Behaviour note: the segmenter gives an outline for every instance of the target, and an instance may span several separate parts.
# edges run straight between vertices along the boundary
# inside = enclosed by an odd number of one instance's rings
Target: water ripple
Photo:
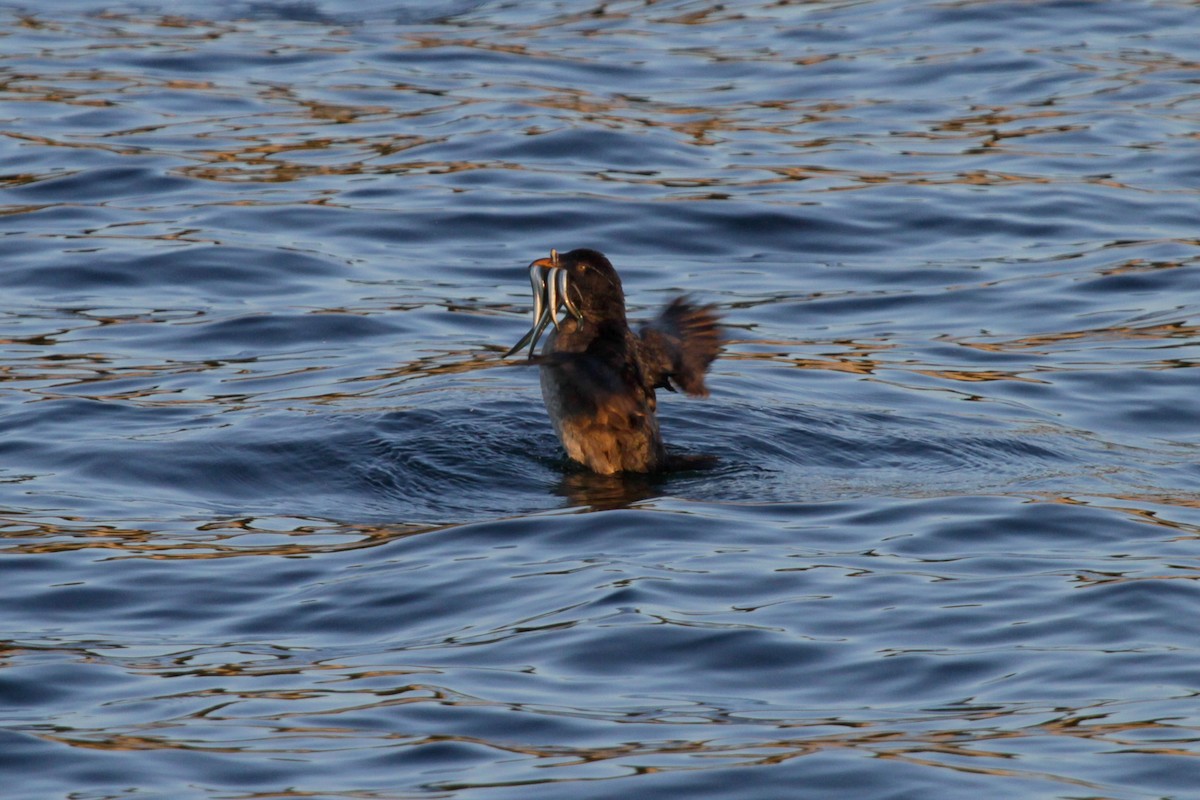
[[[200,10],[147,1],[107,9],[71,0],[46,8],[0,7],[0,286],[0,604],[0,763],[11,798],[430,797],[792,796],[796,789],[860,796],[1183,797],[1192,791],[1200,726],[1193,711],[1200,500],[1194,368],[1198,361],[1195,5],[1183,2],[910,3],[616,2],[585,8],[562,3],[214,2]],[[549,248],[600,247],[614,258],[640,320],[683,291],[717,304],[728,326],[707,402],[662,396],[662,427],[673,452],[711,456],[710,468],[639,478],[598,477],[569,468],[545,419],[534,369],[499,357],[529,324],[524,265]]]

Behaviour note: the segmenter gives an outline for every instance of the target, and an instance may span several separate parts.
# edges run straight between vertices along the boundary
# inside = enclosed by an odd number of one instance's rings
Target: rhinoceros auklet
[[[708,396],[703,376],[721,347],[718,319],[713,306],[696,306],[679,296],[636,333],[628,326],[622,282],[609,260],[599,251],[578,248],[561,255],[552,250],[550,257],[536,260],[528,267],[534,300],[532,329],[504,356],[510,356],[528,345],[531,359],[540,366],[542,393],[551,421],[569,457],[598,473],[655,472],[668,467],[656,413],[656,388],[681,389],[692,396]],[[540,356],[534,356],[536,343],[549,324],[555,328],[548,335]],[[559,313],[564,306],[568,314],[560,322]]]

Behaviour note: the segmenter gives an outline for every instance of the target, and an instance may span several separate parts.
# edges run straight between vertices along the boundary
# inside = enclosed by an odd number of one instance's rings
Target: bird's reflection
[[[716,456],[704,454],[669,454],[665,470],[657,473],[633,473],[599,474],[583,468],[564,459],[564,474],[554,489],[554,493],[565,498],[571,507],[587,507],[595,511],[622,509],[642,501],[662,496],[673,477],[687,473],[715,469],[720,463]]]

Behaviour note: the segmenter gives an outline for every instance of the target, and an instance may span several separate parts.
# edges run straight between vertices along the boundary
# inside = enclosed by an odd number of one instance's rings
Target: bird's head
[[[605,322],[626,324],[625,300],[620,278],[608,258],[598,251],[589,249],[577,249],[563,254],[551,250],[551,257],[534,260],[528,269],[534,298],[533,327],[505,356],[512,355],[528,343],[532,355],[538,339],[548,324],[558,327],[559,310],[563,308],[580,323],[590,322],[594,324]]]
[[[547,281],[553,276],[560,282],[558,286],[563,303],[572,314],[593,320],[608,319],[625,319],[625,298],[620,278],[608,258],[598,251],[589,249],[576,249],[557,257],[557,265],[553,256],[549,259],[540,259],[534,263],[549,270]],[[558,279],[555,270],[565,273],[566,279]]]

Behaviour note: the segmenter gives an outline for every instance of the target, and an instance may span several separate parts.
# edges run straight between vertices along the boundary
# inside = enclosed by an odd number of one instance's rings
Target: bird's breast
[[[558,436],[569,457],[598,473],[609,474],[625,471],[648,472],[658,469],[664,457],[659,425],[653,409],[640,389],[622,386],[617,376],[595,375],[599,365],[585,363],[586,355],[543,363],[541,367],[541,386],[546,409]]]

